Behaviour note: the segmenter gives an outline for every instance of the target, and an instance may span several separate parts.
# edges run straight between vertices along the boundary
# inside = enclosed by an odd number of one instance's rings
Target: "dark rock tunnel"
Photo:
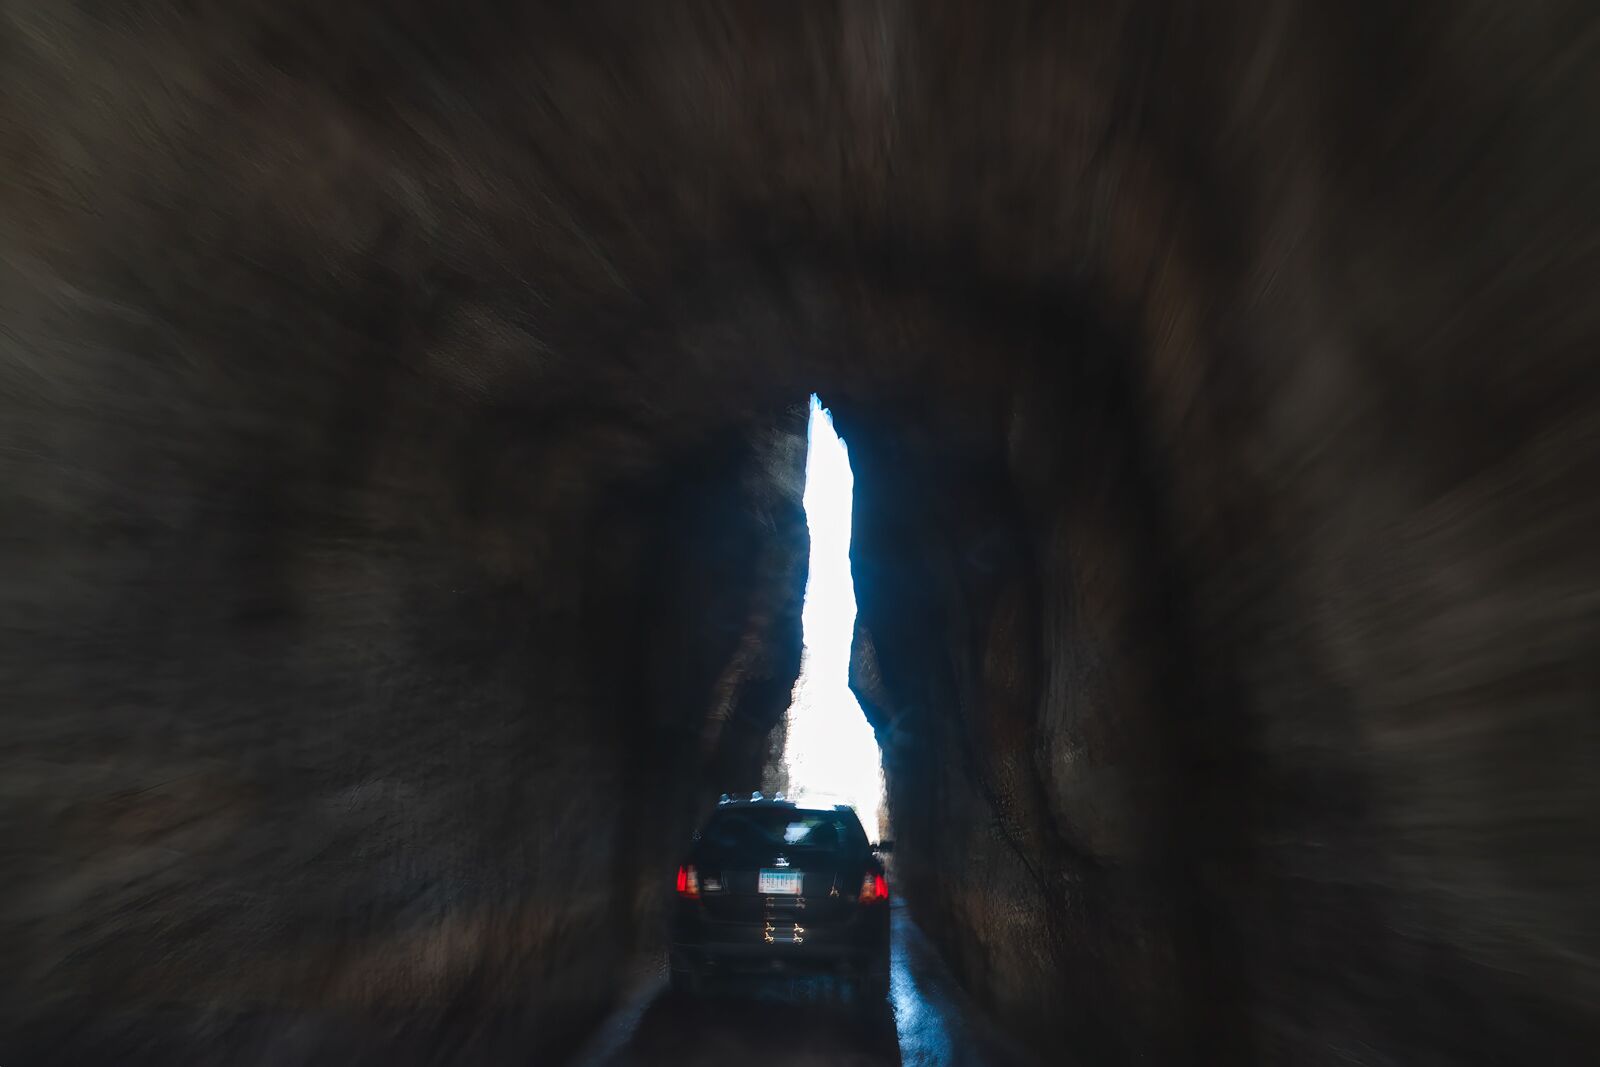
[[[1600,1045],[1598,616],[1600,364],[1596,364],[1600,69],[1588,5],[985,5],[354,4],[5,4],[0,72],[0,496],[3,519],[0,1061],[18,1063],[561,1061],[614,1000],[627,963],[658,942],[666,871],[716,792],[762,786],[801,656],[803,403],[814,390],[833,408],[856,470],[854,686],[883,746],[899,891],[976,1003],[1050,1063],[1581,1063]]]

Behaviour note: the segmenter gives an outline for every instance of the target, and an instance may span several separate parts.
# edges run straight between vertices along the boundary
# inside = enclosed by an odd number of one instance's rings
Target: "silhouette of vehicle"
[[[843,804],[828,808],[801,807],[780,797],[768,799],[757,793],[749,801],[724,798],[699,832],[676,877],[677,898],[672,929],[670,960],[672,987],[691,994],[703,993],[707,980],[734,974],[831,974],[854,982],[867,998],[880,1001],[888,991],[890,928],[889,893],[880,856],[890,844],[871,845],[853,808]]]

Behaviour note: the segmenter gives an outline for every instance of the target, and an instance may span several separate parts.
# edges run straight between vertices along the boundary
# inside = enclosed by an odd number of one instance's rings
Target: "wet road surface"
[[[896,902],[892,918],[893,953],[890,997],[880,1005],[865,1006],[854,1001],[852,990],[822,978],[753,979],[699,1001],[672,993],[658,977],[642,983],[576,1059],[577,1067],[632,1067],[636,1065],[749,1065],[753,1067],[809,1067],[816,1065],[943,1067],[950,1065],[1025,1067],[1033,1062],[980,1017],[902,906]]]

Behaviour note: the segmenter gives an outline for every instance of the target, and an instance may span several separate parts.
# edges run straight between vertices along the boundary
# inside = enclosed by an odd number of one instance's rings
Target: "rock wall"
[[[650,945],[678,849],[718,788],[755,788],[797,670],[804,557],[804,402],[751,405],[713,423],[651,409],[651,396],[601,396],[547,386],[525,292],[493,299],[427,280],[390,260],[391,238],[331,228],[314,241],[252,211],[303,207],[284,190],[251,190],[203,171],[150,175],[131,158],[165,158],[135,130],[117,157],[104,130],[96,202],[126,225],[63,222],[73,252],[33,244],[6,261],[5,500],[3,862],[3,1046],[7,1062],[432,1062],[556,1056],[608,1005],[631,954]],[[400,208],[350,201],[360,183],[329,197],[328,210],[400,221]],[[40,217],[7,213],[11,238]],[[166,198],[135,211],[139,194]]]
[[[1592,746],[1582,654],[1541,643],[1585,633],[1566,593],[1590,584],[1587,552],[1574,553],[1576,483],[1548,482],[1510,457],[1440,501],[1375,489],[1388,465],[1350,465],[1336,480],[1343,505],[1306,514],[1304,491],[1271,493],[1245,480],[1194,513],[1176,498],[1184,479],[1220,456],[1151,427],[1117,346],[1092,333],[1068,339],[1078,358],[1022,371],[1008,411],[987,443],[909,429],[874,412],[837,412],[857,473],[854,567],[860,603],[853,681],[883,743],[902,892],[972,991],[1037,1048],[1059,1048],[1073,1061],[1475,1063],[1530,1053],[1552,1062],[1581,1062],[1596,1023],[1583,1003],[1597,975],[1573,958],[1594,918],[1573,888],[1590,877],[1590,858],[1573,840],[1594,786],[1578,767]],[[1540,592],[1466,578],[1423,546],[1446,536],[1487,574],[1522,573]],[[1374,445],[1355,434],[1315,442],[1325,464]],[[1527,676],[1528,661],[1570,656],[1556,676]],[[1293,424],[1280,448],[1316,430]]]
[[[1586,5],[1082,5],[785,5],[172,3],[0,5],[0,464],[1,786],[0,1057],[21,1062],[551,1058],[608,1001],[627,953],[649,941],[663,875],[700,803],[762,781],[798,657],[800,407],[813,389],[837,410],[857,468],[858,686],[884,740],[903,889],[973,992],[1030,1041],[1090,1061],[1317,1063],[1575,1062],[1596,1043],[1595,676],[1600,387],[1595,361],[1599,66]]]

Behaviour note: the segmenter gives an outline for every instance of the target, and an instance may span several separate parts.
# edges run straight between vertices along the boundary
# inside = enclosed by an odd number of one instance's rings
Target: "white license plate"
[[[802,872],[761,869],[758,878],[758,892],[764,894],[776,894],[799,895],[802,891]]]

